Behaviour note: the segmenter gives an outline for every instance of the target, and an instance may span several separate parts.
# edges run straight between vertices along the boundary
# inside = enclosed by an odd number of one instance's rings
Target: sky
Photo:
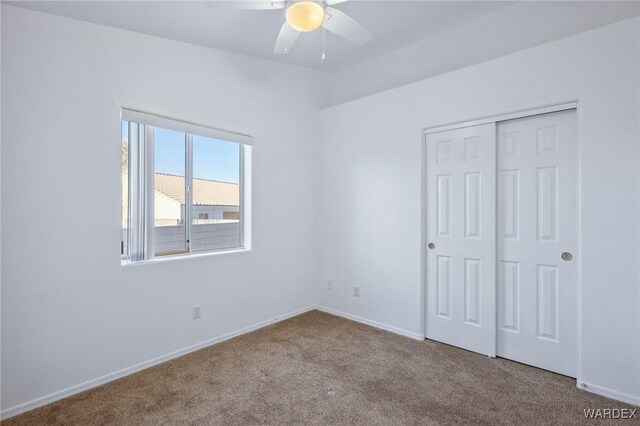
[[[240,144],[201,136],[193,135],[193,172],[194,178],[198,178],[222,181],[235,183],[239,183],[239,166]],[[159,128],[154,128],[154,137],[155,172],[184,176],[185,170],[185,134],[171,130]],[[128,129],[127,122],[122,123],[122,135],[124,141],[128,139]]]

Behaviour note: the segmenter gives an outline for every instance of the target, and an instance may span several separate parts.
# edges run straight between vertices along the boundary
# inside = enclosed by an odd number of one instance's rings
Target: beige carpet
[[[573,379],[501,359],[494,359],[431,341],[416,341],[320,312],[313,311],[263,329],[196,352],[10,419],[2,424],[12,425],[64,424],[69,425],[110,424],[114,425],[307,424],[574,424],[585,423],[583,408],[631,408],[626,405],[578,390]],[[626,426],[634,421],[619,421]]]

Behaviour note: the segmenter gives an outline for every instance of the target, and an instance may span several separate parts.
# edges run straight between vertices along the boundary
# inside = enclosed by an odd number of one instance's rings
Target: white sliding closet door
[[[576,120],[575,109],[498,123],[498,225],[497,229],[498,319],[498,336],[497,355],[570,376],[576,377],[577,352],[577,264],[571,257],[577,253],[577,173]]]
[[[427,318],[426,337],[495,357],[496,345],[495,290],[496,243],[495,214],[496,157],[495,146],[495,123],[429,134],[426,138],[427,162]]]

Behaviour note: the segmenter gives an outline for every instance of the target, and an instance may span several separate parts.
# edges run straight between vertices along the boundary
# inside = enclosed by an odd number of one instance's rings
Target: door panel
[[[495,357],[496,344],[495,309],[495,234],[495,176],[496,164],[495,141],[495,123],[426,135],[427,164],[427,242],[434,244],[434,249],[427,249],[427,338],[433,339]]]
[[[498,124],[497,160],[498,164],[497,243],[498,288],[497,295],[498,320],[497,355],[570,376],[576,377],[577,353],[577,303],[576,260],[566,261],[561,258],[563,252],[577,253],[577,158],[575,109],[503,122]]]

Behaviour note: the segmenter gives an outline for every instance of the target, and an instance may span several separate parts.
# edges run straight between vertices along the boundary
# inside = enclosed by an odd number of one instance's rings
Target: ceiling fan
[[[370,32],[360,24],[343,12],[331,6],[348,1],[346,0],[260,0],[246,1],[242,0],[228,1],[210,1],[206,3],[211,7],[251,10],[285,10],[286,19],[280,30],[279,34],[276,40],[273,52],[275,54],[288,54],[298,38],[301,32],[311,32],[321,27],[349,41],[362,45],[366,44],[372,36]],[[322,60],[325,60],[324,47],[324,36]]]

